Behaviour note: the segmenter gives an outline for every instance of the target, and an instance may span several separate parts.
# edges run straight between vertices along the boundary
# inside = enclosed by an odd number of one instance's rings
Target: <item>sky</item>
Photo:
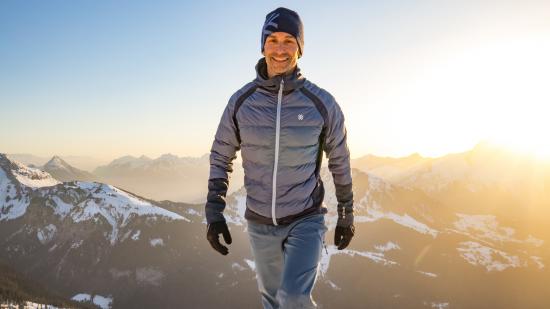
[[[298,62],[305,77],[333,94],[344,112],[351,158],[369,154],[398,157],[416,153],[431,157],[468,150],[482,140],[489,139],[509,146],[550,156],[550,144],[546,136],[550,126],[546,118],[550,109],[550,1],[235,1],[230,3],[222,1],[20,1],[0,0],[0,153],[28,153],[40,156],[75,155],[112,159],[126,155],[155,157],[167,153],[183,156],[201,156],[209,152],[220,117],[230,96],[255,76],[254,66],[260,57],[260,34],[265,15],[279,6],[291,8],[300,14],[305,30],[304,56]]]

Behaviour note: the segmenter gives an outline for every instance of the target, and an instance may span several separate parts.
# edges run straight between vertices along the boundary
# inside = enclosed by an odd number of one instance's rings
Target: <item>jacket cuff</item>
[[[353,198],[352,183],[350,183],[346,185],[341,185],[335,184],[336,197],[338,202],[338,208],[343,207],[347,209],[349,209],[349,208],[353,209]]]
[[[208,208],[206,208],[206,212],[205,210],[207,224],[210,224],[218,222],[226,222],[222,212],[213,211],[212,209]]]
[[[225,198],[226,196],[228,185],[228,180],[223,178],[215,178],[213,179],[209,179],[208,183],[208,187],[209,191],[207,197],[207,202],[205,206],[205,216],[208,224],[216,222],[225,221],[223,214],[226,204]]]
[[[337,226],[346,227],[353,225],[354,221],[353,209],[352,208],[351,212],[341,212],[343,213],[342,216],[340,211],[339,210],[338,215]]]

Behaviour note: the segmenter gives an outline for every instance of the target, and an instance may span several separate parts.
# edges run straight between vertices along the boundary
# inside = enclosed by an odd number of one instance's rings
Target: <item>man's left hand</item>
[[[342,207],[339,205],[337,210],[338,216],[334,237],[334,243],[338,250],[342,250],[346,248],[349,244],[355,233],[353,207]]]
[[[353,224],[348,227],[338,226],[336,226],[334,237],[334,243],[338,248],[338,250],[342,250],[346,248],[349,244],[354,235],[355,231],[354,225]]]

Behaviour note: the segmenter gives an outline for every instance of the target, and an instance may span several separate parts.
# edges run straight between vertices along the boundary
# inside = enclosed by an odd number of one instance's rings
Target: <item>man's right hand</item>
[[[208,224],[207,231],[207,238],[212,247],[217,251],[223,255],[227,255],[229,252],[228,248],[220,243],[219,238],[219,234],[222,234],[226,244],[232,244],[232,239],[226,222],[216,222]]]

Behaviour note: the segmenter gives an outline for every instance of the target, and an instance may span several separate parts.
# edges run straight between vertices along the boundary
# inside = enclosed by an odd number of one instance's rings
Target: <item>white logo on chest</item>
[[[298,116],[298,120],[300,120],[300,121],[304,119],[304,118],[303,114],[299,114]]]

